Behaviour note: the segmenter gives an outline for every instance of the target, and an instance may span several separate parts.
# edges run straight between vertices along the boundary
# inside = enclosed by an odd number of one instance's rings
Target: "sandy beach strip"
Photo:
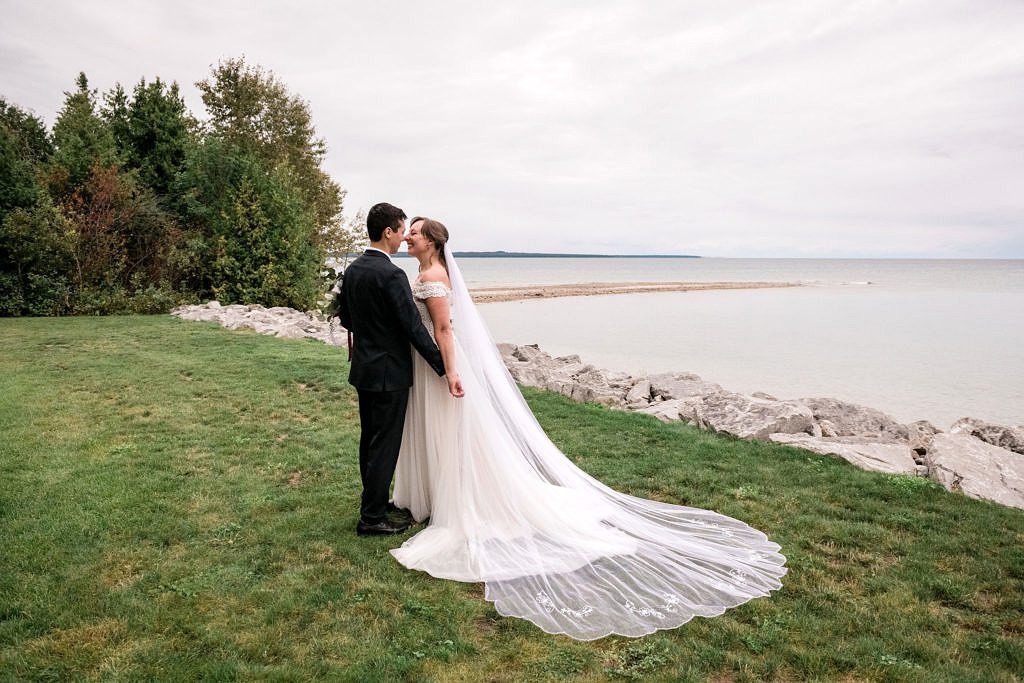
[[[681,292],[707,290],[778,288],[800,286],[799,283],[785,282],[593,282],[550,285],[539,285],[516,287],[495,287],[473,288],[470,293],[476,303],[502,302],[546,298],[662,292]]]

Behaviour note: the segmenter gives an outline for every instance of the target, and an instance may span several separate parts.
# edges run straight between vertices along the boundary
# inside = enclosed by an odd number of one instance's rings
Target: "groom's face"
[[[400,219],[399,224],[397,228],[385,228],[384,239],[388,247],[389,253],[397,253],[403,241],[405,234],[405,219]]]

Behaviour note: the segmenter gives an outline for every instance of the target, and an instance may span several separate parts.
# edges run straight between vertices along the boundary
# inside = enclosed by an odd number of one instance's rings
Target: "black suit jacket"
[[[441,377],[445,372],[440,352],[424,326],[413,300],[407,275],[382,251],[368,250],[345,269],[340,296],[339,316],[342,325],[353,333],[354,341],[348,382],[359,389],[370,391],[393,391],[410,387],[413,381],[411,344]]]

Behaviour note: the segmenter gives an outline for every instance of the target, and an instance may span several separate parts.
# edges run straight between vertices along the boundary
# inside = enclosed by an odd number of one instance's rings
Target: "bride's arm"
[[[458,398],[464,395],[461,380],[456,367],[454,337],[451,323],[449,303],[446,297],[431,297],[424,300],[433,324],[436,342],[440,351],[444,363],[445,373],[451,395]]]

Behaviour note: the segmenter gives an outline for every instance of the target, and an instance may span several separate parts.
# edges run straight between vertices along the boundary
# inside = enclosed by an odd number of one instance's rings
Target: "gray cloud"
[[[193,84],[220,58],[241,55],[272,70],[310,102],[319,131],[329,143],[328,169],[347,190],[350,211],[384,200],[447,222],[460,249],[691,253],[724,256],[941,256],[1024,257],[1024,133],[1019,125],[1024,97],[1024,4],[1008,0],[872,2],[656,3],[437,3],[103,2],[7,2],[1,43],[0,93],[52,121],[77,72],[84,69],[99,89],[157,76],[180,82],[193,111],[203,111]]]

